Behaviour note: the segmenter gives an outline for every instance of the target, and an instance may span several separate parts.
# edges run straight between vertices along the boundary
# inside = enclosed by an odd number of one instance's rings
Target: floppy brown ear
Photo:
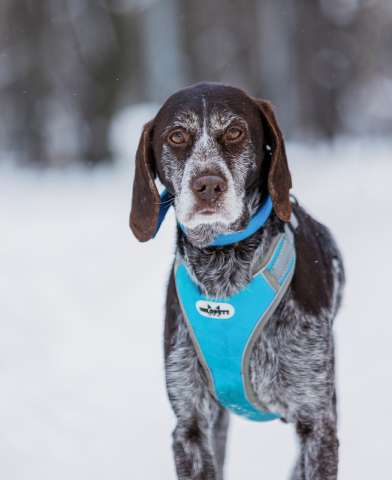
[[[268,178],[268,189],[272,199],[274,210],[277,215],[282,221],[289,222],[291,214],[291,205],[289,195],[289,191],[292,186],[290,171],[289,171],[282,132],[279,127],[271,103],[267,101],[259,99],[254,99],[265,120],[269,132],[266,132],[267,141],[270,141],[272,150],[271,163]]]
[[[133,187],[132,205],[130,215],[130,228],[138,240],[142,242],[150,240],[155,235],[159,211],[160,197],[154,182],[155,174],[155,165],[151,143],[151,134],[153,125],[153,121],[149,121],[144,127],[139,143],[136,155],[135,173]]]

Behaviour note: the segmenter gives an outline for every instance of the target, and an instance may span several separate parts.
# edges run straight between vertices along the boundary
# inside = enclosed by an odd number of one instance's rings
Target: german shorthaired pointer
[[[291,480],[333,480],[337,479],[338,459],[333,322],[340,305],[345,276],[341,255],[328,229],[310,216],[289,193],[291,182],[282,134],[269,102],[251,97],[239,89],[218,84],[203,83],[179,91],[167,100],[154,119],[144,126],[137,153],[130,225],[135,236],[142,242],[155,236],[162,203],[153,179],[157,176],[168,192],[168,205],[173,204],[178,224],[177,233],[176,263],[181,262],[201,294],[213,300],[229,298],[246,288],[278,235],[290,230],[295,247],[296,261],[293,276],[279,303],[257,334],[244,375],[248,380],[258,405],[296,427],[300,446],[299,456],[291,476]],[[177,292],[174,265],[169,281],[167,293],[164,346],[168,396],[178,422],[173,433],[173,446],[177,475],[180,480],[222,480],[229,412],[214,395],[200,353],[196,347]],[[219,236],[244,230],[268,197],[274,208],[261,228],[240,241],[217,247],[210,244]]]

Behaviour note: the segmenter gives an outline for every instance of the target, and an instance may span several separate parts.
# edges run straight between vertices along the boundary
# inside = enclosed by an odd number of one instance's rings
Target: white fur
[[[185,167],[182,176],[180,190],[175,199],[176,216],[179,222],[189,229],[193,229],[201,225],[221,224],[227,227],[239,219],[243,211],[243,174],[237,166],[236,172],[239,177],[235,179],[220,154],[216,144],[216,138],[217,132],[223,132],[231,122],[239,117],[231,112],[221,113],[212,113],[208,119],[206,100],[203,96],[203,116],[202,121],[198,120],[198,129],[200,133]],[[217,211],[213,214],[203,214],[195,211],[196,200],[191,188],[191,182],[195,176],[205,171],[216,171],[227,181],[227,190],[217,204]],[[192,117],[194,122],[197,117],[188,114],[187,118]]]

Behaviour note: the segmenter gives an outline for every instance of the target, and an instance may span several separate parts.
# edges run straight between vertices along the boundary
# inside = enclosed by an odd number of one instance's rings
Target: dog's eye
[[[233,126],[234,127],[229,127],[226,131],[224,135],[224,140],[230,143],[230,142],[234,142],[238,141],[242,138],[243,134],[243,130],[241,128]]]
[[[168,137],[168,139],[169,143],[175,146],[180,146],[185,144],[188,143],[189,138],[189,134],[183,131],[184,130],[177,129],[172,132]]]

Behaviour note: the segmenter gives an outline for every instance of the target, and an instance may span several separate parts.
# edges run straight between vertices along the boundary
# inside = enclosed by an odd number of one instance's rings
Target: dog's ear
[[[160,197],[154,181],[155,175],[155,162],[151,142],[151,137],[154,121],[150,121],[144,127],[140,139],[136,155],[135,173],[133,186],[132,205],[130,215],[130,228],[138,240],[142,242],[150,240],[155,234],[158,220],[160,204]]]
[[[291,210],[291,205],[289,195],[289,191],[292,186],[291,177],[287,161],[284,142],[282,133],[278,125],[271,102],[260,99],[254,99],[263,117],[266,130],[265,134],[266,138],[265,140],[270,146],[272,150],[271,155],[271,162],[268,177],[268,189],[273,203],[274,211],[280,219],[286,222],[290,222]]]

